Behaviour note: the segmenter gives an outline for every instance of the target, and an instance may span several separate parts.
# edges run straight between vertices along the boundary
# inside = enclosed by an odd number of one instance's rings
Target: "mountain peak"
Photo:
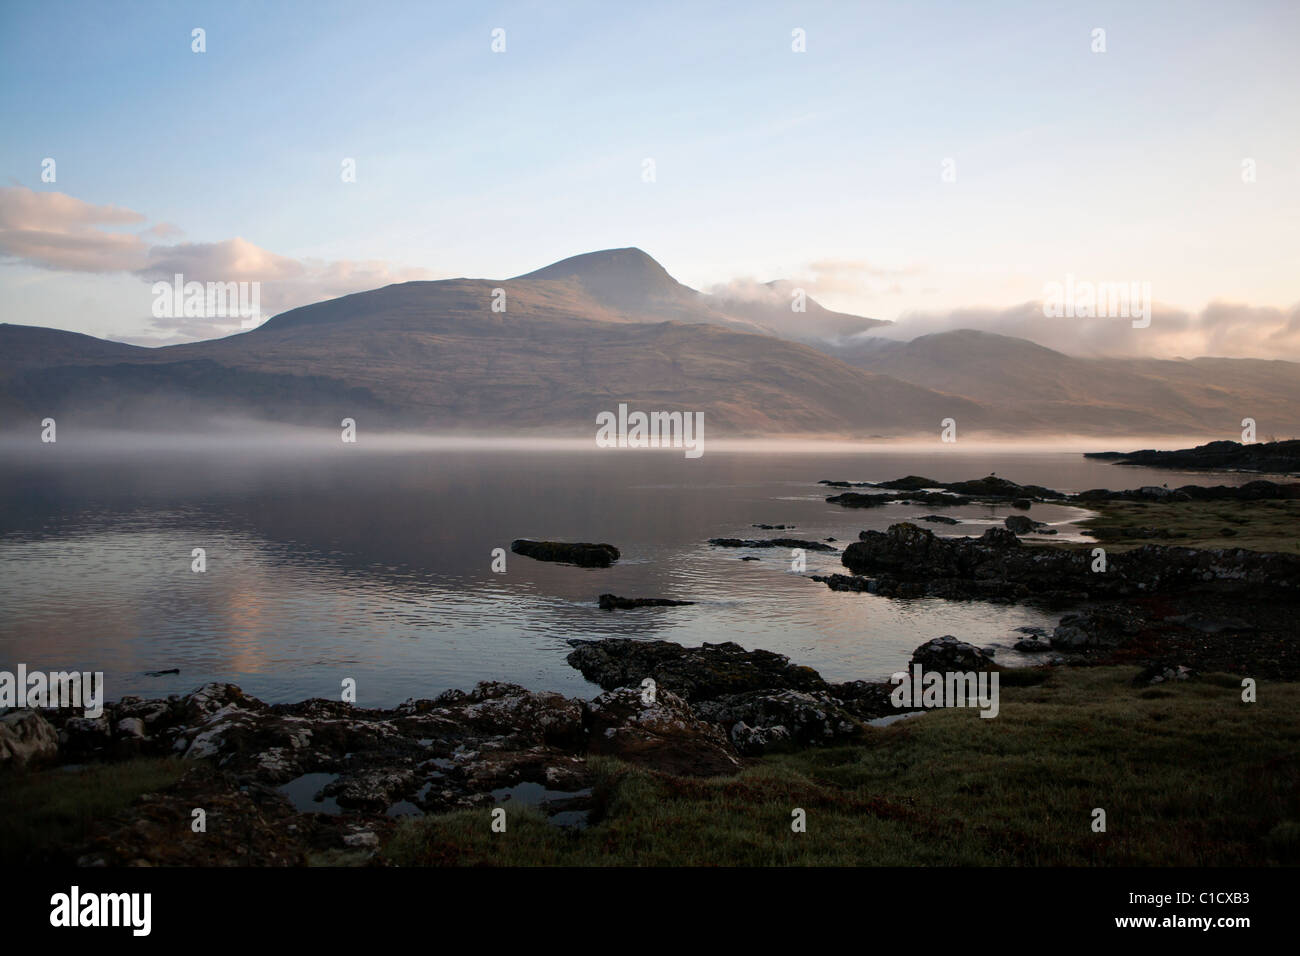
[[[652,257],[637,247],[620,248],[601,250],[569,257],[517,278],[528,279],[598,278],[603,280],[624,281],[653,279],[670,283],[674,282],[663,266]]]
[[[575,280],[600,302],[619,309],[652,311],[668,302],[678,305],[684,300],[693,298],[698,294],[676,281],[653,257],[635,246],[599,251],[573,256],[516,278],[522,280]]]

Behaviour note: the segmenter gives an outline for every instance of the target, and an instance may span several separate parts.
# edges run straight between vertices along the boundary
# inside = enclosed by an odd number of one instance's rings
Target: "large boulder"
[[[998,670],[999,666],[981,649],[971,644],[962,641],[951,635],[946,635],[927,642],[916,649],[911,659],[912,665],[921,667],[924,671],[959,672]]]
[[[39,767],[55,762],[58,756],[59,740],[57,731],[39,712],[29,709],[18,709],[0,716],[0,769],[19,769]]]

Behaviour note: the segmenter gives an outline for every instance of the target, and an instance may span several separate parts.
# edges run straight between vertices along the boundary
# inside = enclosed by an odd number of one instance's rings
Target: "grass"
[[[1088,504],[1089,509],[1100,512],[1097,517],[1079,523],[1085,528],[1128,527],[1166,528],[1185,537],[1167,538],[1130,538],[1111,535],[1099,537],[1098,542],[1118,551],[1150,543],[1174,546],[1206,548],[1245,548],[1253,550],[1300,553],[1300,499],[1252,501],[1196,501],[1167,503],[1116,501]]]
[[[1300,861],[1300,685],[1261,684],[1258,703],[1241,703],[1239,679],[1221,676],[1157,688],[1134,688],[1132,668],[1060,669],[1036,686],[1003,687],[1000,717],[983,720],[972,710],[943,710],[874,730],[862,744],[765,757],[732,778],[701,780],[659,776],[610,760],[592,761],[597,778],[598,817],[586,831],[561,831],[530,808],[507,808],[507,833],[492,833],[486,808],[404,821],[384,848],[384,859],[402,865],[1027,865],[1252,865]],[[807,833],[791,832],[794,808],[807,811]],[[1091,831],[1094,807],[1107,811],[1107,832]]]
[[[79,770],[51,770],[0,775],[0,860],[8,862],[60,862],[67,849],[81,844],[86,838],[90,825],[128,807],[137,796],[163,788],[178,780],[187,767],[179,760],[170,758],[141,758],[121,763],[89,765]]]

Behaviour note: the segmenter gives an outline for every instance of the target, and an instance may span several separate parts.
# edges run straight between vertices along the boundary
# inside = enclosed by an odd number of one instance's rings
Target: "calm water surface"
[[[633,637],[693,644],[730,640],[783,653],[834,680],[881,679],[904,666],[916,645],[942,634],[1000,648],[999,659],[1013,661],[1014,628],[1056,620],[1032,609],[927,599],[903,600],[835,592],[792,571],[787,550],[745,552],[708,546],[709,537],[836,537],[840,548],[860,532],[934,511],[900,504],[859,512],[828,505],[818,480],[883,480],[913,473],[947,481],[996,474],[1066,491],[1207,479],[1085,460],[1076,452],[867,451],[832,454],[710,451],[695,461],[670,451],[469,449],[404,452],[366,450],[364,445],[288,452],[128,452],[79,455],[65,448],[62,437],[57,447],[0,458],[0,668],[103,670],[110,698],[185,692],[209,680],[231,681],[269,702],[338,696],[343,677],[356,678],[359,705],[380,707],[493,678],[585,697],[600,691],[564,662],[568,638]],[[491,551],[521,537],[610,542],[624,557],[609,570],[545,564],[509,553],[506,574],[491,571]],[[1003,520],[1007,507],[970,506],[946,510],[961,526],[929,525],[939,535],[977,534]],[[695,606],[604,613],[594,603],[599,593],[694,600]],[[1060,506],[1035,506],[1030,515],[1060,528],[1059,540],[1080,537],[1071,522],[1085,513]],[[808,553],[808,573],[841,570],[838,554]],[[193,548],[206,549],[207,572],[191,571]],[[760,532],[754,523],[796,525],[794,532]],[[173,668],[181,673],[151,678],[146,672]],[[1249,480],[1249,476],[1219,476],[1213,483]]]

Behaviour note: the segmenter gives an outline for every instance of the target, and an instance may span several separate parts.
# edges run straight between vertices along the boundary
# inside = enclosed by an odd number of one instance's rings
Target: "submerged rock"
[[[611,594],[601,594],[598,598],[598,606],[603,610],[632,609],[643,607],[680,606],[692,605],[696,602],[656,598],[630,598],[622,597]]]
[[[511,543],[511,550],[515,553],[537,560],[573,564],[584,567],[608,567],[621,556],[619,549],[610,544],[574,543],[551,541],[536,541],[525,539],[517,539]]]

